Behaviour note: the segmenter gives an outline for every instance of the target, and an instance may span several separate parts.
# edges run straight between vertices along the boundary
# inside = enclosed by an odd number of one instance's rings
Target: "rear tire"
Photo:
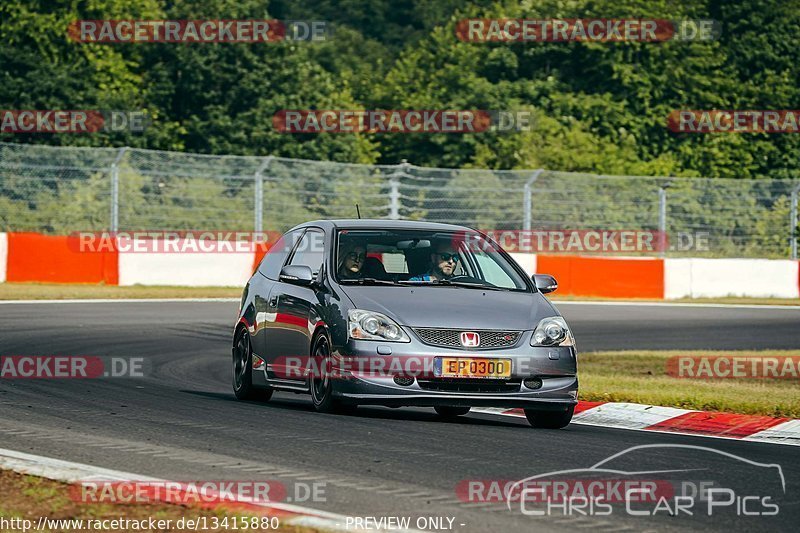
[[[434,409],[440,417],[447,419],[453,419],[459,416],[465,415],[470,412],[471,407],[444,406],[435,406]]]
[[[259,389],[254,387],[252,383],[252,346],[249,335],[246,329],[241,328],[236,335],[232,353],[233,375],[233,388],[236,398],[240,400],[255,400],[266,401],[270,399],[273,393],[273,389]]]
[[[535,428],[554,429],[560,429],[569,425],[573,416],[574,410],[574,406],[570,406],[566,411],[549,411],[530,409],[524,409],[525,415],[531,426]]]

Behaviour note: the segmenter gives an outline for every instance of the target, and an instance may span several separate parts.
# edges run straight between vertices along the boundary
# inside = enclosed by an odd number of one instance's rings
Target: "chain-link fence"
[[[689,178],[609,176],[541,170],[517,170],[509,171],[418,167],[404,162],[396,165],[362,165],[272,157],[220,156],[132,149],[60,147],[0,143],[0,231],[32,231],[61,234],[77,231],[192,230],[283,231],[300,222],[322,218],[355,218],[357,203],[362,217],[438,221],[494,230],[664,230],[674,246],[666,255],[797,258],[797,202],[800,182],[787,180],[744,180]]]

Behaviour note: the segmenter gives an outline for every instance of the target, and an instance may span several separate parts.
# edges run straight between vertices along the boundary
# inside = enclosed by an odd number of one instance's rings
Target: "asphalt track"
[[[145,378],[91,380],[0,380],[0,447],[175,480],[278,480],[286,486],[294,503],[350,515],[367,516],[453,517],[455,531],[593,530],[598,531],[686,530],[733,531],[791,531],[800,523],[800,447],[619,430],[576,425],[563,430],[534,430],[521,421],[475,414],[453,423],[439,421],[430,409],[359,408],[354,415],[323,415],[312,412],[307,396],[279,393],[269,403],[236,402],[230,390],[229,337],[236,310],[234,302],[126,303],[49,303],[0,305],[0,355],[91,355],[144,357]],[[669,470],[691,468],[693,479],[717,479],[721,477],[750,494],[769,495],[781,504],[777,517],[738,516],[732,507],[708,516],[698,508],[693,515],[632,517],[616,507],[610,516],[585,516],[556,510],[550,517],[527,516],[499,505],[463,503],[454,489],[463,480],[513,480],[553,471],[586,467],[633,446],[657,444],[701,446],[759,463],[780,465],[786,482],[785,494],[777,490],[773,478],[734,458],[692,451],[693,458],[703,457],[700,466],[680,448],[652,448],[629,469]],[[604,349],[800,348],[800,310],[565,304],[558,305],[575,331],[580,351]],[[324,501],[304,501],[292,494],[316,483],[324,492]]]

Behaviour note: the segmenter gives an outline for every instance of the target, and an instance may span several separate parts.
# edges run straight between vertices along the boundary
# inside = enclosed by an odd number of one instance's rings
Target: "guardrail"
[[[800,183],[790,180],[752,180],[658,177],[609,176],[538,169],[518,170],[460,169],[419,167],[404,161],[394,165],[364,165],[264,156],[207,155],[126,148],[92,148],[0,143],[0,230],[66,234],[74,231],[123,230],[285,230],[302,221],[320,218],[355,218],[357,203],[363,217],[440,221],[493,230],[652,230],[668,234],[671,244],[661,255],[668,257],[734,257],[797,258],[798,199]]]

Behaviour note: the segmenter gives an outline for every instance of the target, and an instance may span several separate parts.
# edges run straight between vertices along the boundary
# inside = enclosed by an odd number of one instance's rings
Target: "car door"
[[[277,307],[271,297],[273,291],[279,280],[279,273],[288,260],[294,248],[304,233],[304,228],[288,232],[270,247],[259,265],[256,276],[251,279],[250,287],[254,295],[255,319],[251,336],[252,340],[254,353],[269,363],[271,350],[268,339],[270,331],[275,322]]]
[[[279,281],[272,289],[268,304],[275,309],[275,319],[268,334],[270,379],[290,380],[301,383],[305,381],[297,370],[300,365],[305,366],[310,352],[311,336],[318,318],[315,310],[319,301],[317,287],[305,287]],[[307,265],[317,278],[325,256],[325,236],[321,229],[309,228],[302,237],[293,251],[287,265]]]

